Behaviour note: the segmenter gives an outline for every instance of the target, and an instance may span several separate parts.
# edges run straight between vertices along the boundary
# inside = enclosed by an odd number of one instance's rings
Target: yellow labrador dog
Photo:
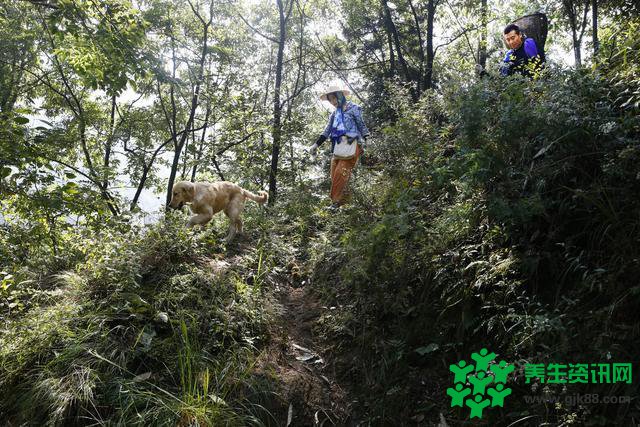
[[[231,182],[223,181],[213,183],[180,181],[173,186],[171,199],[169,206],[174,209],[178,209],[190,202],[190,209],[195,215],[189,219],[188,226],[192,227],[199,224],[203,226],[211,220],[214,214],[223,210],[230,220],[229,232],[226,238],[227,242],[231,241],[237,232],[242,232],[243,226],[241,215],[247,198],[262,204],[266,203],[268,199],[268,193],[262,190],[259,195],[250,192]]]

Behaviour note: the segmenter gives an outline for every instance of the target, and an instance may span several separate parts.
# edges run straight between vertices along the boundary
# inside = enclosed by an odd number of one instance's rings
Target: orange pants
[[[352,169],[354,168],[363,150],[359,144],[356,150],[356,155],[351,159],[340,159],[332,158],[330,174],[331,176],[331,188],[330,197],[333,203],[339,204],[343,204],[347,195],[345,191],[345,188],[350,178]]]

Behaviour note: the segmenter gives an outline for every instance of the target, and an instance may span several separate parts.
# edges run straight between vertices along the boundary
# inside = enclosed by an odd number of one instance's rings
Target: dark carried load
[[[541,13],[534,13],[536,14],[527,15],[517,19],[505,27],[503,36],[506,45],[510,48],[507,52],[501,66],[500,73],[504,76],[509,76],[515,74],[519,74],[533,79],[541,74],[546,59],[544,51],[548,29],[548,20],[545,14]]]
[[[533,38],[544,61],[545,44],[548,32],[548,19],[545,13],[535,13],[521,17],[511,22],[519,27],[526,37]]]

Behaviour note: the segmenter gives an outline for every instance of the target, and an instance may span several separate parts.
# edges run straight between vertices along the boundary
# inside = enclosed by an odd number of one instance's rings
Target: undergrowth
[[[3,328],[0,337],[0,388],[4,392],[0,404],[0,417],[11,424],[68,425],[268,425],[273,423],[273,414],[261,403],[276,400],[269,382],[255,379],[252,373],[258,348],[268,341],[267,327],[273,316],[268,303],[275,256],[262,242],[259,231],[254,232],[257,244],[225,248],[218,240],[215,228],[195,234],[184,227],[184,219],[169,215],[166,220],[145,229],[127,226],[107,227],[96,235],[87,230],[77,230],[65,251],[77,261],[72,268],[47,275],[45,268],[36,272],[24,266],[4,276],[4,292],[20,304],[2,306]],[[219,254],[226,253],[232,262],[221,260]],[[265,217],[257,215],[257,229]]]
[[[638,384],[525,384],[523,364],[632,362],[640,358],[635,345],[640,327],[635,314],[640,308],[640,292],[635,279],[640,271],[639,251],[640,188],[634,160],[638,154],[638,115],[618,107],[610,97],[612,88],[605,79],[589,71],[550,71],[539,81],[488,78],[464,88],[426,96],[417,105],[399,88],[392,102],[398,119],[384,127],[368,153],[374,166],[361,167],[354,182],[355,204],[324,220],[325,227],[309,248],[309,269],[313,288],[334,310],[323,315],[317,326],[328,347],[340,354],[336,367],[359,397],[358,416],[374,425],[409,424],[417,420],[437,424],[441,414],[454,425],[468,415],[451,409],[445,392],[452,384],[447,367],[485,346],[517,366],[508,408],[491,410],[482,422],[504,426],[517,421],[526,425],[559,424],[621,425],[640,418],[638,402],[609,405],[526,404],[524,395],[598,394],[636,396]]]

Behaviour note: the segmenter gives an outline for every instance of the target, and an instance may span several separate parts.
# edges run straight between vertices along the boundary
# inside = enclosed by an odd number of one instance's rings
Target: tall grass
[[[83,260],[71,270],[57,274],[52,282],[51,296],[20,316],[8,315],[6,326],[0,333],[0,388],[4,391],[0,403],[0,418],[14,424],[27,423],[46,425],[160,425],[237,426],[272,424],[273,416],[266,408],[279,397],[261,392],[263,379],[254,377],[254,361],[260,351],[253,343],[266,341],[266,324],[270,321],[269,306],[261,302],[266,290],[261,285],[269,279],[262,252],[249,251],[237,256],[237,270],[225,275],[215,274],[208,269],[208,260],[216,246],[185,229],[182,219],[169,216],[166,221],[145,230],[102,231],[86,237]],[[253,281],[248,297],[238,290],[235,280]]]

